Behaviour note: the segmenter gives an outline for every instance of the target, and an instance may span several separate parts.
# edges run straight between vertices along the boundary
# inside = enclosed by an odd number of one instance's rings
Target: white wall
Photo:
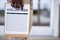
[[[52,0],[54,1],[53,4],[54,4],[53,7],[53,12],[52,17],[53,15],[53,22],[52,20],[53,24],[52,23],[53,27],[52,27],[54,31],[53,32],[53,36],[58,37],[59,29],[59,8],[60,0]]]
[[[53,25],[54,29],[54,34],[52,35],[57,36],[58,36],[59,30],[59,8],[60,0],[54,0],[54,27]]]

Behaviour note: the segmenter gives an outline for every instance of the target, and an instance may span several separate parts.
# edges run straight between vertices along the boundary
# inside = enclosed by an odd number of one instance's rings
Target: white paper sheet
[[[14,8],[10,6],[12,4],[6,4],[6,11],[5,15],[6,13],[5,17],[5,21],[6,25],[5,30],[5,34],[25,34],[26,33],[27,35],[29,28],[29,17],[30,11],[29,13],[30,8],[29,4],[24,4],[24,9],[27,9],[27,11],[23,11],[19,10],[17,12],[15,9],[16,8]],[[11,9],[13,9],[16,11],[8,11]],[[9,10],[7,10],[7,9],[8,9]]]

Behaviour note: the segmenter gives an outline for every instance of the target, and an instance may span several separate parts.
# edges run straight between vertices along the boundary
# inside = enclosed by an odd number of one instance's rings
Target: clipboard
[[[5,37],[28,37],[30,29],[31,24],[30,21],[31,23],[31,19],[30,16],[31,16],[30,11],[30,4],[24,4],[24,9],[22,10],[13,8],[10,3],[5,3],[5,28],[4,33]]]

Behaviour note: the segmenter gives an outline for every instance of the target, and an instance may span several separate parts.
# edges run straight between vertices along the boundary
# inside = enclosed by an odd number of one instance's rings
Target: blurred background
[[[4,25],[4,5],[3,0],[1,0],[0,3],[0,25]]]
[[[4,0],[0,0],[0,36],[4,35]]]
[[[49,26],[50,22],[50,14],[51,2],[50,0],[33,0],[33,21],[32,19],[33,26]],[[0,0],[0,25],[4,25],[4,2],[8,2],[5,0]]]
[[[33,0],[33,21],[32,19],[33,26],[49,26],[50,24],[50,14],[51,4],[51,0]]]
[[[35,27],[40,26],[46,26],[44,27],[48,26],[49,28],[50,24],[50,14],[51,4],[51,0],[32,0],[33,2],[33,17],[32,22],[32,26],[37,26]],[[4,2],[7,2],[7,0],[0,0],[0,31],[1,31],[0,35],[3,35],[4,33]],[[2,26],[2,27],[1,28],[1,26]],[[2,30],[3,30],[3,31],[2,32]]]

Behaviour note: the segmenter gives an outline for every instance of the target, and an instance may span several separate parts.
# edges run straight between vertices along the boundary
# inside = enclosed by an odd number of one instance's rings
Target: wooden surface
[[[30,35],[24,34],[5,34],[4,36],[8,38],[20,37],[21,38],[28,37]]]
[[[33,11],[32,6],[33,8],[33,2],[34,1],[30,0],[30,19],[29,30],[29,34],[32,26],[32,21]]]
[[[30,4],[30,0],[23,0],[24,2],[24,4]],[[10,0],[6,0],[10,3],[12,1]]]

